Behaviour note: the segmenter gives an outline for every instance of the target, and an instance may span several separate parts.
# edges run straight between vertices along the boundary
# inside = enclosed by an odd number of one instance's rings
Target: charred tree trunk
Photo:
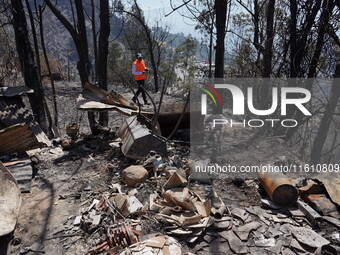
[[[88,82],[91,66],[89,59],[88,52],[88,46],[86,29],[84,13],[83,5],[81,0],[75,0],[75,4],[77,16],[78,26],[78,33],[79,41],[78,39],[76,43],[78,43],[81,50],[80,49],[79,56],[80,60],[78,63],[78,70],[80,74],[82,81],[82,85],[83,83]]]
[[[213,46],[213,34],[212,27],[209,32],[209,52],[208,57],[209,61],[208,78],[212,78],[212,62]]]
[[[78,45],[79,43],[80,52],[78,52],[79,56],[79,61],[77,65],[78,71],[83,85],[87,82],[88,82],[91,66],[89,59],[88,52],[87,34],[86,31],[85,21],[83,5],[81,0],[75,0],[75,4],[77,16],[78,24],[78,34],[79,40],[77,40]],[[95,116],[93,112],[88,112],[88,117],[91,130],[93,133],[96,129],[97,125],[96,126]]]
[[[308,78],[312,78],[316,77],[317,69],[317,65],[319,61],[324,43],[324,38],[326,33],[326,29],[329,23],[330,14],[333,10],[335,6],[335,2],[332,0],[324,0],[323,5],[322,11],[320,19],[320,23],[317,40],[316,43],[314,53],[309,67],[308,74]],[[310,88],[306,88],[308,89],[312,89],[311,86]]]
[[[40,61],[38,44],[37,35],[35,27],[34,19],[31,7],[29,1],[30,0],[25,0],[25,1],[27,8],[29,16],[31,26],[33,42],[35,55],[36,57],[36,63],[39,76],[40,78],[41,76],[41,68]],[[41,87],[42,89],[42,84]]]
[[[320,24],[318,32],[317,39],[313,55],[311,62],[309,66],[308,74],[308,78],[312,78],[316,77],[317,72],[317,65],[319,61],[324,43],[324,39],[326,32],[326,28],[328,25],[330,16],[334,9],[335,5],[335,1],[324,0],[322,7],[322,11],[320,17]],[[295,133],[301,125],[305,122],[304,120],[305,116],[299,111],[294,115],[296,115],[295,119],[300,124],[293,128],[288,131],[286,135],[286,140],[289,140]],[[312,91],[313,81],[314,80],[310,79],[306,81],[305,88]],[[291,117],[295,113],[289,113]]]
[[[260,21],[259,14],[259,7],[258,0],[254,0],[254,12],[253,16],[254,28],[254,32],[253,43],[255,47],[258,51],[260,51],[259,36],[259,19]]]
[[[21,0],[11,0],[12,7],[13,21],[13,26],[15,34],[15,38],[16,46],[20,62],[21,68],[26,86],[34,89],[34,93],[28,95],[31,106],[35,119],[40,125],[43,130],[47,133],[47,126],[45,113],[44,109],[43,98],[43,92],[41,87],[41,83],[38,72],[37,67],[35,64],[34,57],[29,38],[26,19],[23,5]]]
[[[265,78],[270,78],[270,77],[272,70],[272,64],[273,50],[272,50],[274,35],[274,20],[275,4],[275,0],[269,0],[267,8],[266,21],[266,39],[264,52],[263,61],[263,71],[262,76]]]
[[[107,81],[107,68],[108,46],[108,40],[110,33],[110,21],[109,4],[109,0],[100,0],[100,27],[98,55],[98,73],[97,73],[99,80],[99,87],[105,90],[108,90]],[[103,126],[108,126],[108,112],[104,112],[100,113],[99,124]]]
[[[94,62],[95,70],[93,80],[96,80],[97,78],[98,72],[99,74],[98,67],[98,54],[97,39],[96,24],[95,9],[96,7],[94,3],[94,0],[91,0],[92,16],[92,32],[93,42],[94,58]]]
[[[297,4],[296,0],[290,0],[290,14],[291,18],[289,27],[290,31],[290,78],[294,78],[297,77],[298,70],[297,69],[295,59],[298,50],[297,45]]]
[[[311,160],[312,164],[317,164],[321,162],[321,157],[323,148],[326,141],[328,132],[330,127],[334,112],[335,112],[340,96],[340,85],[339,81],[340,75],[340,62],[337,62],[336,69],[332,86],[329,100],[326,106],[325,111],[321,120],[317,135],[314,141],[312,150],[311,155]]]
[[[76,11],[77,15],[77,27],[72,26],[70,22],[57,8],[54,4],[52,4],[50,0],[44,0],[46,4],[58,19],[69,32],[75,44],[77,51],[79,59],[77,66],[78,71],[80,78],[82,86],[89,80],[90,67],[91,67],[88,55],[88,47],[86,31],[84,12],[82,2],[81,0],[75,0]],[[95,130],[96,126],[94,114],[89,111],[88,116],[90,127],[92,132]]]
[[[225,39],[226,19],[227,9],[227,0],[215,0],[216,20],[216,32],[217,36],[216,40],[215,63],[215,70],[214,77],[217,78],[223,78],[224,76],[224,59],[225,47],[224,43]]]
[[[57,98],[54,81],[48,58],[46,49],[45,44],[44,36],[43,23],[42,7],[43,6],[39,5],[39,17],[40,17],[39,21],[40,33],[41,45],[44,57],[46,64],[47,70],[49,74],[52,90],[53,101],[54,111],[54,121],[56,128],[58,124],[58,115]]]
[[[273,44],[274,34],[274,20],[275,4],[275,0],[269,0],[268,2],[266,16],[266,38],[263,59],[263,63],[262,76],[265,78],[270,78],[272,71]],[[268,84],[262,84],[259,88],[258,101],[261,108],[262,109],[267,109],[269,104],[269,93],[270,83],[266,83]]]
[[[302,66],[303,61],[307,50],[307,45],[308,37],[312,28],[315,23],[315,19],[321,7],[322,0],[316,0],[312,8],[309,13],[307,13],[304,24],[302,26],[301,31],[301,35],[294,40],[291,42],[296,45],[293,52],[291,55],[291,67],[293,67],[294,72],[292,73],[295,75],[290,77],[305,77],[305,72]],[[296,19],[298,11],[297,8],[296,3],[292,2],[293,6],[291,7],[291,11],[295,11],[295,14],[290,13]],[[291,29],[291,35],[294,39],[294,32],[296,36],[296,27]],[[294,20],[292,20],[292,27],[294,24]],[[293,46],[295,45],[290,45]]]
[[[36,62],[39,79],[41,91],[42,91],[43,98],[42,98],[46,115],[47,116],[48,126],[49,131],[53,131],[53,127],[52,129],[53,124],[49,109],[44,96],[44,89],[42,84],[41,75],[41,67],[39,49],[38,44],[37,33],[35,28],[35,24],[32,10],[31,6],[28,0],[25,0],[26,5],[29,16],[31,26],[33,42],[34,50],[36,58],[35,57]],[[38,13],[37,8],[36,0],[34,0],[34,4],[36,13]],[[39,16],[38,19],[39,21]]]
[[[227,5],[227,0],[215,0],[215,8],[216,14],[215,18],[216,24],[216,35],[215,58],[215,67],[214,78],[223,78],[224,76],[224,63],[225,45],[224,45],[226,30]],[[216,114],[221,114],[223,110],[221,105],[216,105],[218,106],[213,106],[213,113]],[[220,93],[224,93],[220,90],[216,90]]]

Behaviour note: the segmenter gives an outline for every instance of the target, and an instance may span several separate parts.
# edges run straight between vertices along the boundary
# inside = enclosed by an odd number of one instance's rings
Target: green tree
[[[195,54],[197,49],[198,43],[191,35],[190,35],[185,38],[185,39],[175,50],[175,59],[174,57],[175,65],[176,67],[179,72],[179,79],[183,81],[182,82],[183,87],[185,87],[192,83],[196,70],[197,72],[197,68],[195,65]]]
[[[126,57],[126,55],[130,56],[130,54],[129,53],[125,54],[124,49],[122,44],[116,41],[112,41],[109,45],[108,56],[108,70],[109,80],[117,82],[121,81],[121,75],[127,77],[131,76],[131,59],[130,57]]]

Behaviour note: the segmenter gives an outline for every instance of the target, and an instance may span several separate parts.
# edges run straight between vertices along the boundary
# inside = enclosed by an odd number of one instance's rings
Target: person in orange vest
[[[132,64],[132,74],[134,75],[134,79],[136,80],[138,87],[137,91],[136,91],[135,95],[132,99],[132,101],[136,103],[137,102],[137,98],[141,92],[144,102],[144,104],[149,105],[151,104],[149,103],[148,103],[144,87],[146,77],[146,73],[148,70],[145,65],[145,62],[141,53],[138,53],[136,57],[136,59]]]

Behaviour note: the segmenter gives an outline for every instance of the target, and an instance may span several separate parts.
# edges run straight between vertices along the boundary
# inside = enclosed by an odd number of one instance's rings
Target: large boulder
[[[139,165],[133,165],[126,168],[122,171],[122,180],[126,185],[130,187],[134,187],[137,184],[142,183],[146,181],[148,177],[148,172],[143,166]]]

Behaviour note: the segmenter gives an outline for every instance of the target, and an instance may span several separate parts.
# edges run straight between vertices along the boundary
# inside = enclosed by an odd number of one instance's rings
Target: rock
[[[81,224],[82,216],[76,216],[73,223],[74,226],[79,226]]]
[[[133,165],[126,168],[122,171],[122,180],[126,185],[130,187],[134,187],[137,184],[145,182],[148,176],[148,174],[147,170],[143,167],[139,165]]]

